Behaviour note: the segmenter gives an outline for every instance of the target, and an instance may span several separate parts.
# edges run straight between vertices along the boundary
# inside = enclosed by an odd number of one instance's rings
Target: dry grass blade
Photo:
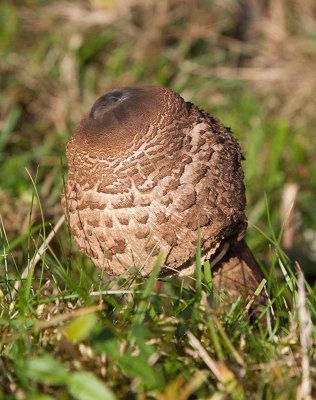
[[[89,293],[90,296],[95,296],[112,295],[119,295],[132,294],[135,292],[132,290],[107,290],[103,291],[94,291]]]
[[[293,248],[299,222],[300,218],[299,213],[295,206],[296,204],[299,187],[297,183],[290,183],[285,185],[282,195],[281,212],[282,223],[284,231],[282,240],[282,244],[285,249],[289,249]]]
[[[84,29],[100,25],[101,26],[105,26],[110,25],[116,22],[119,16],[117,9],[119,7],[113,7],[113,9],[103,10],[102,9],[92,10],[87,9],[83,4],[76,4],[67,2],[62,4],[47,7],[47,11],[49,15],[53,14],[54,15],[65,19],[71,22],[71,23]]]
[[[191,346],[196,349],[199,355],[203,361],[208,367],[216,377],[220,384],[218,387],[219,391],[215,394],[219,395],[220,393],[225,395],[234,400],[244,399],[244,390],[242,386],[238,380],[233,372],[222,362],[213,360],[210,356],[206,351],[200,342],[192,333],[188,331],[187,333]]]
[[[58,315],[51,319],[52,320],[40,322],[35,325],[35,330],[38,330],[37,331],[49,328],[73,318],[78,317],[96,312],[101,310],[104,308],[103,304],[99,304],[101,305],[97,305],[79,309],[72,312]]]
[[[306,294],[304,280],[304,276],[300,267],[298,263],[296,262],[298,273],[298,299],[297,304],[300,336],[301,350],[302,379],[300,387],[299,385],[297,399],[312,400],[311,389],[310,368],[310,364],[308,354],[311,345],[312,323],[310,315],[306,305]]]
[[[188,331],[187,333],[191,346],[196,349],[200,357],[215,376],[219,382],[224,383],[224,384],[231,380],[235,380],[235,377],[232,371],[227,368],[222,362],[214,361],[207,352],[204,348],[200,342],[192,333]]]

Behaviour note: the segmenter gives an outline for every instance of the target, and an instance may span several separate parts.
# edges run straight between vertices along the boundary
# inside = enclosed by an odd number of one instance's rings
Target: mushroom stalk
[[[231,298],[236,298],[242,294],[249,297],[253,296],[264,276],[253,254],[244,240],[233,242],[224,257],[216,264],[212,270],[214,284],[218,292],[224,297],[226,293]],[[266,294],[262,291],[254,302],[252,309],[257,315],[257,306],[265,302],[266,298]]]

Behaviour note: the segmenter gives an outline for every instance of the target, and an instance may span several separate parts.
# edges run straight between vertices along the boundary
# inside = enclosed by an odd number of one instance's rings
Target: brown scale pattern
[[[246,227],[245,208],[246,204],[241,163],[242,157],[239,145],[229,130],[216,120],[190,103],[185,102],[179,95],[170,90],[156,87],[116,89],[99,98],[90,111],[77,126],[67,146],[67,155],[69,172],[66,190],[69,219],[72,232],[79,246],[93,261],[98,268],[105,268],[108,273],[118,275],[141,267],[141,274],[146,275],[152,270],[158,252],[162,250],[166,257],[161,273],[166,275],[182,270],[190,271],[190,267],[194,264],[198,227],[200,225],[202,253],[205,258],[214,258],[224,243],[234,243],[242,240]],[[66,209],[65,198],[63,204]]]

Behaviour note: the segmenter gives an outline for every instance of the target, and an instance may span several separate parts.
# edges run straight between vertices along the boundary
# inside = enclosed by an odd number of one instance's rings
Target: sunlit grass
[[[229,395],[237,399],[268,396],[277,397],[286,392],[289,398],[294,398],[301,380],[300,322],[297,315],[298,290],[296,274],[293,270],[290,261],[279,246],[275,236],[269,236],[269,232],[260,232],[270,243],[269,269],[265,266],[268,291],[270,295],[269,303],[263,308],[261,317],[267,318],[267,327],[256,321],[250,322],[242,298],[230,304],[214,302],[214,294],[197,254],[197,275],[189,279],[166,278],[161,280],[161,289],[154,289],[161,263],[159,259],[149,279],[137,278],[131,287],[128,280],[106,278],[77,252],[68,259],[63,242],[53,248],[49,245],[40,262],[21,283],[18,293],[13,288],[18,276],[12,272],[2,276],[1,309],[1,347],[3,372],[2,383],[3,398],[21,398],[35,399],[44,393],[49,398],[102,399],[136,398],[146,393],[147,398],[168,399],[180,395],[179,378],[185,387],[194,381],[196,385],[186,391],[200,399],[215,394],[224,397]],[[35,256],[44,239],[41,231],[26,238],[31,258]],[[312,316],[316,317],[315,295],[307,285],[307,308]],[[3,235],[9,272],[14,257]],[[276,277],[275,269],[281,266],[283,279]],[[68,236],[67,228],[56,236]]]

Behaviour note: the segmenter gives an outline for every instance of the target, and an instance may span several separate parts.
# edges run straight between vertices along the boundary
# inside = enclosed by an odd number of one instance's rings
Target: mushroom
[[[184,275],[191,274],[194,270],[198,232],[199,230],[202,259],[211,261],[214,284],[221,291],[236,296],[243,294],[253,294],[263,277],[262,273],[244,240],[247,223],[245,213],[246,200],[241,163],[242,157],[240,146],[230,131],[217,120],[191,103],[187,102],[172,90],[159,87],[147,86],[143,87],[125,87],[112,90],[99,98],[77,126],[67,146],[68,173],[63,206],[68,217],[72,233],[82,251],[91,258],[96,267],[103,268],[111,275],[133,274],[136,268],[140,274],[146,276],[152,271],[159,251],[164,253],[164,262],[160,272],[162,276],[177,274]]]

